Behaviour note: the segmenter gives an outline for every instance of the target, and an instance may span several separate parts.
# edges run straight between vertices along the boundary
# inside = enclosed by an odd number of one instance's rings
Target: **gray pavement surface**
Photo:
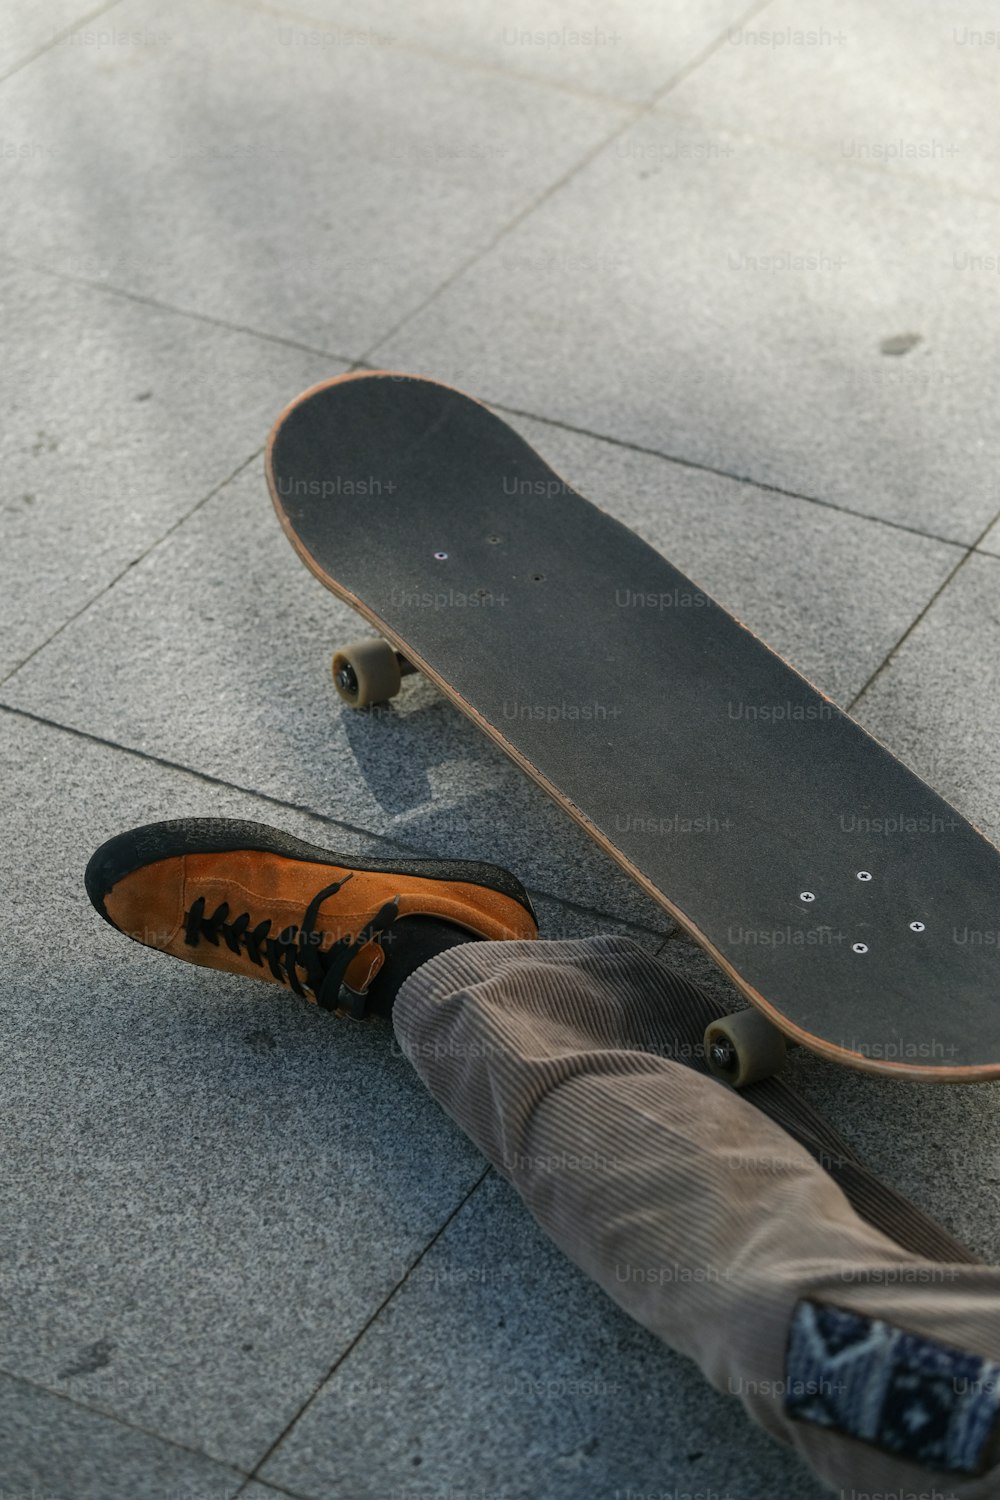
[[[455,382],[496,405],[573,484],[634,527],[857,716],[992,837],[1000,839],[1000,498],[994,368],[1000,241],[996,18],[986,4],[596,0],[581,6],[448,0],[10,2],[0,36],[2,427],[0,434],[0,767],[5,795],[0,1007],[0,1495],[5,1500],[266,1500],[266,1496],[610,1500],[618,1493],[813,1500],[818,1486],[689,1366],[637,1329],[544,1241],[516,1199],[424,1092],[384,1029],[341,1028],[270,989],[170,963],[109,933],[86,902],[81,872],[95,844],[132,823],[192,813],[251,817],[344,850],[417,850],[508,862],[533,890],[547,937],[622,930],[723,995],[714,966],[425,682],[365,720],[342,711],[327,677],[328,652],[358,622],[302,570],[276,525],[262,478],[261,450],[273,417],[303,387],[357,364],[410,369]],[[988,1259],[1000,1257],[1000,1171],[993,1128],[999,1089],[935,1090],[854,1075],[797,1053],[790,1073],[870,1162]]]

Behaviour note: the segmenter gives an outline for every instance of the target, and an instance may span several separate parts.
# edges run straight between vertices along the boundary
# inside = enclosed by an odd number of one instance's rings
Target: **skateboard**
[[[518,433],[478,401],[433,380],[372,371],[338,377],[307,390],[280,415],[267,443],[266,478],[282,526],[307,567],[374,627],[379,637],[345,645],[332,659],[337,692],[359,709],[395,696],[408,672],[420,671],[551,796],[718,964],[752,1005],[708,1027],[705,1058],[715,1074],[740,1087],[777,1071],[789,1042],[860,1070],[917,1080],[970,1083],[1000,1077],[1000,851],[868,733],[652,547],[563,482]]]

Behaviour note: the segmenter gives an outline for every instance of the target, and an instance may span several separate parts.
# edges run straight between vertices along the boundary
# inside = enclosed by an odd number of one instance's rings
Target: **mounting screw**
[[[922,921],[916,920],[909,923],[910,930],[914,932],[921,932],[925,930],[925,925]]]
[[[862,871],[857,872],[857,878],[859,881],[866,882],[871,881],[873,877],[869,871],[862,870]]]
[[[852,944],[852,951],[856,954],[864,954],[868,952],[868,946],[860,942]]]
[[[800,901],[804,903],[811,903],[816,899],[814,893],[807,891],[800,892]]]

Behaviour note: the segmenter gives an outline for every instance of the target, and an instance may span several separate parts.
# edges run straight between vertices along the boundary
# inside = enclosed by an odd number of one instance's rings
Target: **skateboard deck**
[[[644,890],[700,943],[751,1002],[785,1036],[840,1064],[913,1079],[952,1082],[1000,1078],[1000,853],[981,833],[816,688],[632,531],[572,490],[511,427],[477,401],[433,380],[376,372],[343,376],[310,389],[284,411],[270,435],[266,461],[268,485],[281,523],[306,565],[540,784]]]

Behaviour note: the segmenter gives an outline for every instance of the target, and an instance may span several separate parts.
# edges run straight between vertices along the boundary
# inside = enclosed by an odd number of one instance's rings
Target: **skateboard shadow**
[[[408,849],[442,857],[482,859],[509,867],[531,889],[598,914],[633,924],[664,925],[665,918],[598,847],[495,747],[443,699],[432,697],[425,703],[400,709],[394,702],[361,712],[343,711],[343,729],[361,780],[391,821],[381,837]]]
[[[480,758],[481,748],[474,734],[465,734],[456,714],[439,700],[401,710],[393,701],[357,711],[344,708],[341,719],[345,736],[364,784],[381,808],[390,815],[405,814],[427,804],[434,795],[432,772],[450,765]]]

